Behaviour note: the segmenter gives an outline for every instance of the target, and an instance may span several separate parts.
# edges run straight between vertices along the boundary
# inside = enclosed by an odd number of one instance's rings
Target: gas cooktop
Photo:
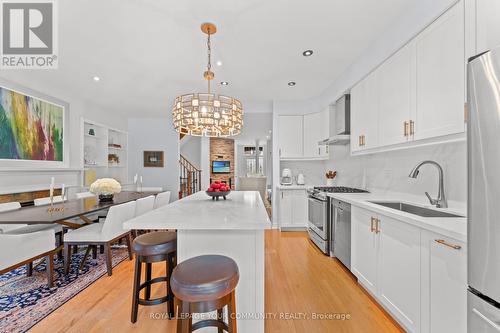
[[[314,190],[331,193],[368,193],[368,191],[360,189],[347,187],[339,186],[333,186],[331,187],[314,187]]]
[[[333,186],[331,187],[315,187],[312,189],[308,190],[309,196],[320,200],[325,201],[327,200],[327,193],[368,193],[368,191],[360,189],[340,186]]]

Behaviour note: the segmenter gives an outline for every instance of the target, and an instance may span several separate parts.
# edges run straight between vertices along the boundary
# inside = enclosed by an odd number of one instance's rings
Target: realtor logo
[[[0,0],[1,5],[2,31],[1,61],[0,66],[3,69],[38,69],[57,68],[57,57],[56,53],[57,47],[56,19],[55,0],[32,0],[29,2],[24,2],[17,0]]]

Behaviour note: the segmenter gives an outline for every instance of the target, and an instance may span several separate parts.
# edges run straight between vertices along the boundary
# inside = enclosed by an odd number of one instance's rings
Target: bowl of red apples
[[[212,197],[212,200],[219,200],[219,197],[223,197],[224,200],[226,200],[226,196],[230,193],[231,190],[230,187],[225,184],[224,184],[219,181],[216,181],[210,185],[206,192],[208,196]]]

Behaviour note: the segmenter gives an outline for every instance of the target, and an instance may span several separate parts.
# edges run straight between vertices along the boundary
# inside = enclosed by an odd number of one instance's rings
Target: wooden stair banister
[[[197,168],[183,156],[180,155],[179,163],[180,169],[180,180],[179,195],[179,199],[185,197],[201,190],[201,170]]]

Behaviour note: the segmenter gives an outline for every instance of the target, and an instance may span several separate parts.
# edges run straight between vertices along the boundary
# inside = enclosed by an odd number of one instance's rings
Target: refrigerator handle
[[[473,307],[472,312],[475,314],[480,318],[487,323],[493,328],[497,331],[500,332],[500,325],[499,325],[480,312],[480,311]]]

